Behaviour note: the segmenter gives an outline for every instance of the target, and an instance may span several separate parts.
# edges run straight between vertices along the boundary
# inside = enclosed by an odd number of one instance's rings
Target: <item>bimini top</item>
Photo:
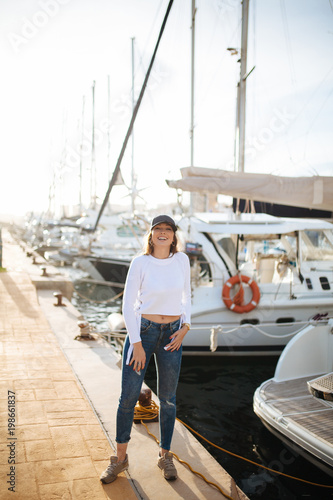
[[[188,221],[198,232],[240,234],[290,234],[295,232],[304,230],[309,231],[315,231],[324,230],[333,231],[333,224],[326,221],[317,219],[287,218],[282,218],[260,213],[256,214],[243,213],[238,215],[231,213],[214,213],[207,212],[203,213],[197,213],[193,216],[189,217]],[[182,227],[181,221],[179,221],[179,226]]]
[[[166,180],[169,187],[200,193],[211,193],[228,195],[236,198],[301,207],[323,210],[333,212],[333,176],[285,177],[269,174],[245,173],[235,172],[218,169],[195,167],[187,167],[181,169],[182,178],[177,180]]]

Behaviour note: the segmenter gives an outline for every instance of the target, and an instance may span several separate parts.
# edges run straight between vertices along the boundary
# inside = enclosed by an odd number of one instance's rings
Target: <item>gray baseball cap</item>
[[[174,221],[170,216],[166,215],[159,215],[153,219],[151,225],[151,229],[152,229],[159,224],[164,223],[169,224],[172,228],[175,233],[177,231],[177,227]]]

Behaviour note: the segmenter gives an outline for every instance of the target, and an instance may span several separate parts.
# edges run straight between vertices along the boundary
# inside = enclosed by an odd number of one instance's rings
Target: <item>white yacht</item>
[[[279,355],[287,342],[305,326],[326,321],[333,316],[333,224],[322,220],[302,219],[283,219],[264,214],[241,214],[201,213],[194,216],[182,217],[177,222],[179,229],[177,233],[190,259],[192,291],[192,321],[191,330],[186,336],[183,343],[184,355]],[[114,324],[112,316],[109,322],[111,329]]]
[[[184,340],[184,354],[200,354],[211,353],[223,355],[262,355],[279,354],[285,345],[296,333],[309,324],[327,320],[333,316],[333,224],[322,220],[281,218],[263,214],[240,214],[203,213],[178,220],[179,232],[191,261],[192,283],[192,328]],[[236,294],[240,287],[237,281],[241,281],[242,293]]]

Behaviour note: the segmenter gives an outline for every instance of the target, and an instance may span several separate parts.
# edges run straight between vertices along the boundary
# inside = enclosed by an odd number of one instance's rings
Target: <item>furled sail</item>
[[[186,167],[181,169],[182,178],[178,180],[167,180],[168,187],[205,194],[212,193],[227,195],[237,198],[302,207],[314,209],[333,211],[333,177],[326,176],[296,177],[285,177],[269,174],[245,173],[235,172],[218,169],[195,167]]]

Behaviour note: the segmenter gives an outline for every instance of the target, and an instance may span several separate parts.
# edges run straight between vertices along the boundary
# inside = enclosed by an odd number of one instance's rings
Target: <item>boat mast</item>
[[[190,135],[190,166],[194,166],[194,92],[195,88],[194,83],[195,61],[195,21],[196,9],[195,0],[192,0],[191,13],[191,17],[192,21],[191,26],[191,112]],[[193,193],[190,193],[190,212],[193,213],[194,209],[194,199],[195,197]]]
[[[81,127],[81,137],[80,152],[80,156],[79,177],[79,210],[81,214],[82,208],[82,195],[83,175],[83,159],[82,154],[83,144],[84,124],[84,116],[85,100],[85,96],[83,96],[82,105]]]
[[[165,27],[173,2],[173,0],[169,0],[169,3],[166,12],[155,47],[142,87],[133,112],[132,116],[124,141],[111,179],[101,207],[95,223],[95,225],[92,231],[96,231],[100,218],[108,201],[111,191],[116,182],[118,176],[120,171],[120,167],[126,148],[127,144],[133,128],[135,120],[141,104],[147,84],[158,49]]]
[[[131,137],[131,174],[131,213],[134,214],[135,208],[135,200],[136,186],[136,182],[134,170],[134,125],[133,127]],[[132,115],[134,112],[135,105],[134,86],[134,45],[135,37],[131,37],[132,45],[132,99]]]
[[[248,30],[248,22],[249,0],[242,0],[242,23],[241,42],[240,65],[240,79],[237,88],[237,105],[236,128],[236,145],[235,166],[235,170],[239,172],[244,172],[245,154],[245,132],[246,110],[246,80],[248,75],[247,72],[247,52]]]
[[[108,92],[107,90],[108,96],[108,101],[107,99],[108,105],[107,107],[108,111],[108,120],[107,139],[108,143],[107,154],[107,179],[109,183],[109,181],[111,177],[110,162],[110,151],[111,147],[110,134],[110,125],[111,115],[110,108],[111,110],[110,87],[110,75],[108,75],[108,80],[107,78],[108,86]]]
[[[91,186],[90,184],[91,192],[91,208],[96,209],[96,176],[95,153],[95,81],[93,81],[92,90],[92,140],[91,163]]]
[[[191,155],[191,167],[194,163],[194,79],[195,57],[195,19],[196,11],[195,0],[192,0],[192,22],[191,29],[192,33],[191,54],[191,120],[190,133]]]

